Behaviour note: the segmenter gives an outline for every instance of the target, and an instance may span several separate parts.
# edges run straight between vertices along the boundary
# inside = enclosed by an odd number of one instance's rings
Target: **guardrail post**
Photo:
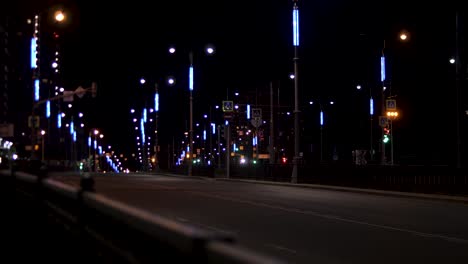
[[[94,180],[92,176],[89,172],[85,172],[81,178],[80,183],[81,191],[84,192],[84,191],[93,192],[95,191],[94,184]]]

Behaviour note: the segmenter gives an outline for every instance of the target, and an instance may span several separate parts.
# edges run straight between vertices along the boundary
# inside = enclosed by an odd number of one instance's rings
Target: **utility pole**
[[[460,42],[461,40],[459,35],[460,29],[460,15],[457,7],[455,19],[456,34],[455,39],[455,46],[456,44],[455,53],[455,61],[456,89],[456,168],[462,168],[461,159],[461,151],[462,147],[461,132],[461,127],[460,122],[462,109],[461,108],[461,99],[462,95],[461,88],[461,70],[462,64],[460,58]]]
[[[274,110],[273,103],[274,105],[273,98],[273,85],[271,81],[270,83],[270,145],[269,149],[270,159],[270,164],[274,164],[275,158],[274,131]]]

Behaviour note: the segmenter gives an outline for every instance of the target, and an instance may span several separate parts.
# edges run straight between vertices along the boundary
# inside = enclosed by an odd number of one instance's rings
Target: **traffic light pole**
[[[390,120],[390,149],[391,147],[390,152],[391,158],[390,163],[392,167],[394,164],[394,154],[393,149],[394,151],[393,138],[393,120]]]
[[[231,151],[230,146],[231,148],[230,140],[231,142],[231,135],[230,126],[229,122],[226,126],[226,147],[226,177],[229,178],[230,178],[230,155]]]

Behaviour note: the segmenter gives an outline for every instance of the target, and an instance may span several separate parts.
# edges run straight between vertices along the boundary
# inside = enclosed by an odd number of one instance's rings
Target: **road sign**
[[[379,125],[382,127],[386,127],[388,124],[388,117],[384,116],[379,116]]]
[[[257,118],[261,119],[262,117],[262,109],[260,108],[252,108],[252,118],[255,118],[253,119]]]
[[[64,97],[63,98],[63,102],[73,102],[74,100],[74,91],[64,91],[63,93]]]
[[[0,137],[13,137],[14,135],[14,125],[12,124],[0,124]]]
[[[392,99],[388,99],[387,101],[386,99],[386,110],[389,111],[396,111],[396,100]]]
[[[40,123],[40,119],[39,116],[29,116],[28,119],[28,127],[31,128],[39,128]]]
[[[257,128],[262,124],[262,119],[260,118],[255,118],[251,119],[251,122],[254,127]]]
[[[85,95],[86,91],[82,86],[80,86],[75,90],[75,94],[80,98],[81,98]]]
[[[234,106],[233,101],[222,101],[222,108],[223,112],[232,112],[234,110]]]

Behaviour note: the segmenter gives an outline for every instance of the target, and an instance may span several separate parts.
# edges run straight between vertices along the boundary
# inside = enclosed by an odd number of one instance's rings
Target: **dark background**
[[[161,96],[160,129],[161,146],[171,142],[173,136],[181,137],[188,125],[188,87],[187,83],[188,51],[193,49],[195,66],[194,119],[209,111],[209,107],[238,91],[243,95],[257,94],[256,100],[268,100],[269,82],[274,82],[275,90],[279,87],[281,104],[293,109],[293,82],[287,78],[293,72],[291,22],[292,1],[144,1],[119,2],[73,1],[21,1],[6,3],[8,14],[22,23],[38,10],[45,10],[56,5],[63,7],[70,15],[68,23],[56,29],[62,34],[63,78],[65,86],[70,88],[94,81],[98,83],[98,98],[88,103],[92,110],[90,122],[92,127],[102,127],[108,143],[125,152],[132,151],[133,127],[128,110],[141,104],[142,96],[153,89],[154,82],[158,82]],[[299,71],[301,108],[305,138],[315,145],[318,140],[318,108],[307,103],[311,100],[325,102],[333,100],[337,103],[327,113],[327,139],[340,149],[343,157],[350,157],[350,149],[367,147],[368,141],[368,100],[369,88],[377,96],[380,88],[380,57],[385,39],[389,86],[396,97],[401,117],[395,123],[395,147],[399,158],[435,164],[450,164],[454,161],[456,145],[455,106],[455,66],[447,62],[455,53],[455,18],[456,2],[446,1],[436,3],[405,1],[334,1],[300,1],[300,26]],[[201,51],[208,42],[216,46],[216,54],[210,58]],[[174,75],[178,79],[175,87],[166,87],[163,82],[167,75]],[[410,33],[409,42],[399,42],[398,34],[402,29]],[[176,45],[181,52],[171,58],[167,52],[169,45]],[[463,88],[463,109],[467,109],[465,81]],[[145,77],[148,81],[144,89],[139,84],[140,77]],[[466,26],[462,23],[460,36],[466,38]],[[466,127],[467,117],[462,115],[462,126]],[[358,83],[364,87],[360,92],[355,89]],[[466,72],[466,59],[462,64]],[[462,47],[462,59],[466,58]]]

